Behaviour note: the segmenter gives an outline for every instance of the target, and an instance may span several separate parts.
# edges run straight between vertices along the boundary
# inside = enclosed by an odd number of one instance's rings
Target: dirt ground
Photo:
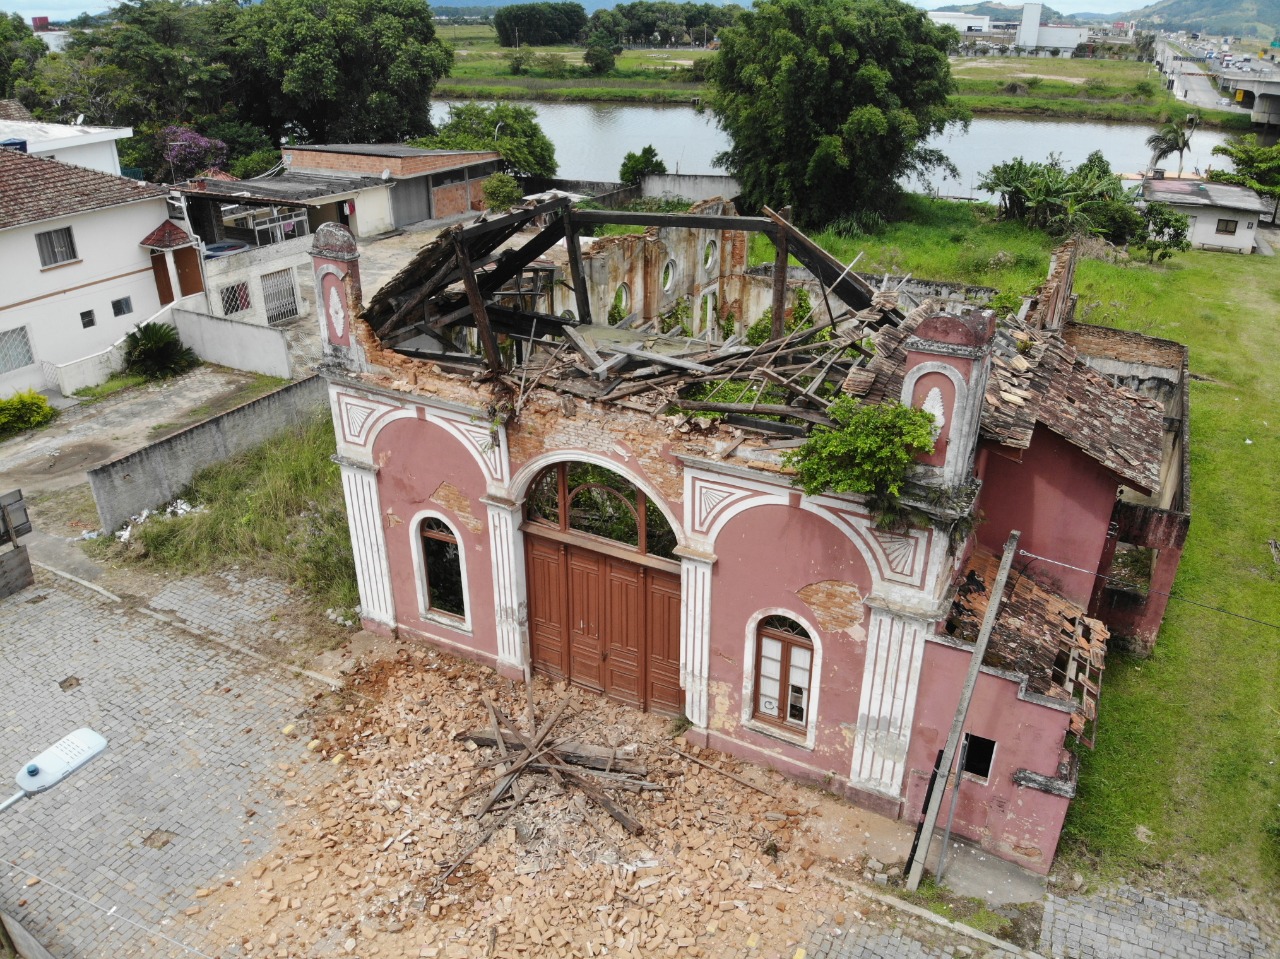
[[[825,919],[842,924],[871,921],[886,908],[819,877],[822,867],[843,872],[859,869],[857,810],[775,774],[705,750],[701,758],[757,784],[769,795],[675,754],[672,744],[696,753],[679,739],[671,721],[536,681],[537,719],[542,722],[566,694],[571,705],[555,727],[555,737],[608,746],[635,745],[654,790],[609,794],[644,826],[644,835],[632,836],[581,792],[535,772],[521,779],[530,791],[523,804],[476,819],[470,815],[487,793],[495,772],[481,766],[494,750],[454,741],[455,732],[489,725],[481,694],[487,692],[512,718],[525,715],[524,692],[490,671],[434,651],[400,648],[394,658],[365,667],[350,677],[346,692],[324,699],[294,730],[305,761],[339,763],[340,780],[313,788],[290,785],[296,816],[279,830],[275,850],[217,888],[199,890],[190,915],[220,942],[239,943],[244,956],[510,957],[602,955],[713,956],[755,948],[789,956]],[[440,878],[458,860],[466,861],[446,882]],[[303,766],[279,770],[291,779]],[[492,837],[468,854],[491,828]]]

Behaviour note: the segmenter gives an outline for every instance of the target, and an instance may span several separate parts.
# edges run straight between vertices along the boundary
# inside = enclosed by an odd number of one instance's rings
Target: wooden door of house
[[[638,487],[612,471],[591,463],[562,463],[545,469],[532,483],[525,503],[526,580],[528,591],[532,664],[535,669],[641,708],[682,713],[683,695],[680,686],[680,581],[674,551],[677,539],[662,513]]]

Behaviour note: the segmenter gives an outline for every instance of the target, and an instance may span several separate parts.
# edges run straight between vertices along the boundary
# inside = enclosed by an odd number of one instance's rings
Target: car
[[[1232,105],[1232,101],[1227,98],[1220,98],[1216,101],[1218,106],[1228,106]]]

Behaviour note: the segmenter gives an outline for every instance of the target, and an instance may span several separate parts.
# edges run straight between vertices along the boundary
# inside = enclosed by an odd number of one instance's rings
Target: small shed
[[[1254,191],[1245,187],[1209,181],[1181,179],[1164,179],[1148,178],[1142,184],[1143,198],[1148,202],[1160,202],[1189,217],[1188,238],[1194,248],[1249,254],[1257,251],[1256,232],[1260,216],[1269,210],[1269,205]]]

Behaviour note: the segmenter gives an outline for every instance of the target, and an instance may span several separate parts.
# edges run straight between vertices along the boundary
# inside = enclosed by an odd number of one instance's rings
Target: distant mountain
[[[934,8],[936,12],[954,12],[965,13],[977,16],[986,16],[997,22],[1020,21],[1022,17],[1022,4],[1006,4],[991,2],[981,2],[970,4],[955,4]],[[1042,22],[1063,20],[1069,18],[1046,5],[1042,11]]]
[[[1269,39],[1280,33],[1280,0],[1159,0],[1157,2],[1126,14],[1117,14],[1115,19],[1132,20],[1170,30],[1193,30],[1215,34]]]

